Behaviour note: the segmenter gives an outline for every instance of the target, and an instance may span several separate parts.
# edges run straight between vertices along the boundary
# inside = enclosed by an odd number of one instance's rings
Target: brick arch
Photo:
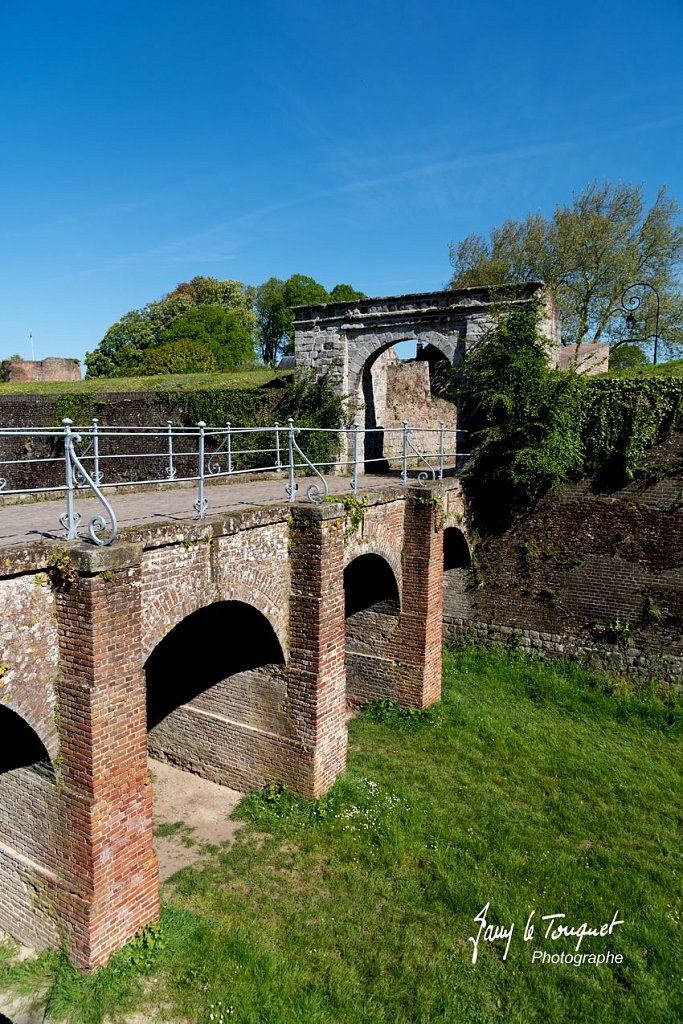
[[[286,662],[289,656],[288,617],[288,609],[284,604],[276,602],[268,591],[273,589],[273,581],[264,574],[252,571],[250,581],[234,580],[227,584],[222,585],[220,589],[220,599],[238,601],[251,606],[260,612],[272,627],[278,639]]]
[[[35,757],[34,761],[48,759],[54,776],[56,755],[52,753],[44,735],[46,730],[39,727],[45,724],[41,722],[34,724],[31,720],[34,716],[27,710],[23,710],[11,705],[15,702],[1,702],[0,707],[0,720],[5,719],[8,712],[10,717],[9,722],[12,728],[12,739],[20,743],[25,740],[32,744],[31,748],[36,754],[44,753],[45,757]],[[3,748],[0,752],[0,767],[3,762],[3,758],[7,752],[5,748],[10,746],[3,741]],[[20,720],[16,723],[13,721],[15,717]]]
[[[47,717],[36,710],[33,706],[25,704],[17,694],[11,693],[4,700],[0,701],[0,708],[6,708],[18,716],[36,735],[45,749],[53,767],[59,751],[60,741],[58,730],[53,716]]]
[[[345,570],[354,560],[364,555],[373,554],[385,560],[392,570],[396,581],[400,599],[402,605],[403,577],[400,558],[386,540],[376,536],[371,536],[350,541],[345,550],[344,566]]]
[[[288,640],[286,628],[281,609],[258,587],[235,581],[228,587],[222,588],[220,594],[212,593],[206,596],[198,594],[194,595],[194,600],[185,599],[174,603],[173,594],[168,594],[163,602],[158,600],[149,611],[149,623],[143,615],[142,659],[143,665],[152,652],[174,628],[191,615],[218,602],[227,601],[238,601],[252,607],[261,613],[273,629],[282,649],[286,661],[288,657]]]

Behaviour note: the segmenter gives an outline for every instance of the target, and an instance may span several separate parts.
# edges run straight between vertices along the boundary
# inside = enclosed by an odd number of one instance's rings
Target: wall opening
[[[420,438],[419,447],[431,455],[438,450],[437,431],[441,420],[449,427],[456,426],[456,408],[448,396],[450,362],[433,344],[425,345],[413,337],[381,347],[368,358],[362,370],[360,398],[364,405],[364,449],[365,473],[385,473],[401,469],[402,440],[401,429],[403,421],[407,420],[412,427],[434,427],[434,437],[425,435]]]
[[[443,542],[444,566],[444,573],[453,569],[468,568],[471,564],[471,560],[469,548],[467,541],[462,531],[454,527],[445,528]]]
[[[219,783],[243,791],[263,784],[273,735],[295,736],[296,732],[288,706],[284,656],[273,627],[259,610],[240,601],[223,601],[205,607],[185,618],[157,645],[145,664],[147,683],[148,746],[150,755]]]
[[[453,635],[452,630],[470,618],[471,610],[470,586],[471,582],[471,558],[469,546],[466,538],[461,530],[455,527],[449,527],[444,530],[443,545],[444,553],[443,598],[443,614],[446,636]]]
[[[365,554],[354,559],[346,568],[344,574],[346,628],[346,654],[347,700],[351,706],[360,706],[375,700],[396,696],[396,687],[393,670],[396,650],[400,611],[400,594],[394,571],[385,559],[375,554]]]

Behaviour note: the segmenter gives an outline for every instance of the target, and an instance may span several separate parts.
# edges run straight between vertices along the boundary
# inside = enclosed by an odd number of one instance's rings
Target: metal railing
[[[101,504],[103,510],[90,518],[86,529],[93,543],[107,546],[116,538],[117,522],[114,509],[105,496],[105,489],[195,483],[197,490],[193,506],[197,519],[204,519],[209,503],[206,493],[207,482],[256,474],[287,475],[284,489],[290,503],[301,489],[297,477],[303,475],[317,478],[304,489],[308,501],[323,502],[330,492],[325,473],[350,472],[350,489],[356,494],[360,474],[373,469],[395,469],[406,484],[413,474],[418,485],[442,479],[447,468],[455,470],[463,456],[456,443],[461,430],[444,426],[421,428],[410,427],[407,420],[398,428],[347,428],[331,429],[296,426],[290,417],[285,426],[277,423],[269,427],[209,427],[202,421],[193,427],[175,426],[170,420],[165,427],[113,426],[103,428],[95,417],[88,426],[75,427],[70,419],[63,419],[61,427],[40,428],[24,427],[0,429],[0,496],[43,495],[65,491],[66,509],[59,517],[66,539],[77,538],[82,517],[73,504],[77,493],[90,491]],[[368,455],[368,440],[379,455]],[[4,457],[7,448],[17,458]],[[315,458],[323,451],[328,458]]]

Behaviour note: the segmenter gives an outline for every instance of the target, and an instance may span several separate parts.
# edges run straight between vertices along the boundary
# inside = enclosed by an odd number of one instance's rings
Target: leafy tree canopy
[[[147,350],[181,338],[199,341],[211,350],[219,368],[253,360],[254,355],[252,338],[256,325],[256,317],[251,307],[251,293],[240,282],[229,280],[221,281],[208,277],[196,277],[190,281],[181,283],[170,293],[140,309],[129,312],[110,328],[95,350],[86,355],[87,377],[116,376],[136,373],[143,367]],[[185,317],[183,330],[175,330],[173,325]],[[195,315],[187,320],[192,311]]]
[[[662,187],[654,204],[647,210],[640,185],[593,181],[581,194],[575,194],[571,206],[557,206],[551,220],[536,212],[523,220],[510,220],[492,230],[488,241],[476,233],[451,246],[450,257],[454,271],[450,286],[455,288],[542,279],[549,285],[557,298],[563,321],[563,343],[608,341],[613,348],[635,340],[627,333],[621,299],[624,288],[635,282],[647,282],[658,289],[660,297],[660,336],[670,348],[683,343],[683,290],[680,283],[683,264],[683,225],[679,223],[680,208]],[[654,295],[646,288],[637,317],[637,338],[646,339],[654,335]]]
[[[345,284],[338,284],[328,293],[324,286],[308,276],[295,274],[285,281],[274,277],[260,285],[254,291],[254,304],[258,321],[259,353],[263,362],[270,365],[274,364],[281,353],[292,349],[294,341],[294,332],[292,307],[299,305],[309,305],[334,301],[350,301],[357,298],[365,298],[364,294]]]
[[[208,372],[214,372],[219,369],[216,359],[212,351],[204,344],[198,341],[185,338],[167,342],[146,350],[137,372],[143,376],[161,374],[186,374]]]
[[[159,334],[164,343],[190,339],[201,344],[213,354],[218,369],[223,370],[252,362],[254,357],[253,329],[242,322],[238,311],[219,305],[199,305],[189,309],[173,320],[169,326]]]

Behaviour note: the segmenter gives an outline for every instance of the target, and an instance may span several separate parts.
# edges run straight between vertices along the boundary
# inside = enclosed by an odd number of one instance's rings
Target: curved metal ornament
[[[645,283],[637,282],[627,287],[622,294],[621,301],[622,308],[631,312],[635,312],[642,304],[643,298],[642,294],[633,293],[627,300],[626,295],[636,289],[641,289],[649,286]]]
[[[407,443],[414,453],[427,467],[427,471],[422,471],[417,474],[417,480],[418,486],[427,486],[427,480],[431,478],[431,482],[436,482],[436,470],[429,462],[414,446],[409,436],[407,438]]]
[[[200,519],[203,519],[208,505],[208,499],[204,498],[199,498],[193,503],[193,507],[197,513],[197,517]]]
[[[5,478],[0,478],[0,491],[2,491],[6,486],[7,482]]]
[[[320,479],[320,484],[314,482],[307,487],[306,492],[308,500],[317,504],[325,501],[329,494],[329,488],[326,480],[316,467],[302,451],[293,437],[293,447],[306,464],[316,475]],[[289,486],[286,489],[291,498]],[[295,492],[298,486],[294,484]]]
[[[96,482],[85,469],[74,449],[74,443],[80,441],[79,435],[73,434],[69,439],[69,453],[74,470],[74,477],[82,480],[89,486],[103,506],[110,521],[109,534],[105,537],[100,536],[107,528],[107,521],[101,513],[95,515],[88,521],[88,532],[92,541],[99,546],[106,546],[112,543],[117,533],[117,521],[114,511],[98,487]],[[77,525],[81,519],[80,513],[73,513]],[[62,521],[67,517],[64,515],[60,517],[60,521],[68,530],[68,525]]]
[[[81,514],[77,512],[73,512],[71,517],[68,512],[64,512],[59,517],[59,521],[66,534],[66,539],[75,539],[78,527],[81,521]]]

